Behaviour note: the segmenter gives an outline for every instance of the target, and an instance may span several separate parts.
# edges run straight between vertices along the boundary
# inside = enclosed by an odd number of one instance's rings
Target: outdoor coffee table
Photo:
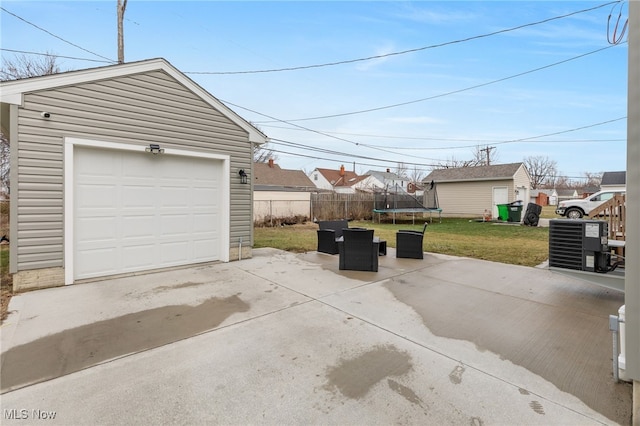
[[[387,252],[387,241],[385,240],[380,240],[379,237],[375,237],[374,236],[373,241],[379,243],[379,248],[378,252],[379,256],[386,256]],[[341,236],[335,241],[339,242],[344,241],[343,237]]]
[[[387,241],[385,240],[381,240],[377,237],[374,237],[374,242],[378,242],[379,244],[379,256],[386,256],[387,252]]]

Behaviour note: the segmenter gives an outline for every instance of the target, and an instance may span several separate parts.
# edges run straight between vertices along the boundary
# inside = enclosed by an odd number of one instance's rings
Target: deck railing
[[[625,222],[626,218],[625,195],[619,194],[615,194],[614,197],[604,203],[591,211],[588,216],[590,218],[601,218],[609,222],[609,239],[611,240],[626,241],[626,231]]]

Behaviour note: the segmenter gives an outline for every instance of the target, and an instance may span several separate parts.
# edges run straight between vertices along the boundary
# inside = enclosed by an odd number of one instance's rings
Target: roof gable
[[[493,180],[497,180],[512,179],[521,167],[523,167],[523,163],[512,163],[487,166],[465,167],[433,170],[423,181],[449,182],[460,181]]]
[[[211,106],[219,111],[249,134],[249,141],[256,143],[264,143],[268,141],[267,136],[204,89],[174,67],[166,59],[159,58],[142,61],[60,73],[56,74],[10,81],[0,82],[0,101],[4,103],[22,105],[23,94],[43,90],[124,76],[152,71],[162,70],[172,77]]]
[[[254,163],[254,183],[257,185],[282,186],[293,187],[307,187],[314,188],[314,184],[306,175],[302,170],[289,170],[281,169],[277,164],[261,163]]]
[[[358,176],[355,172],[344,170],[341,176],[341,170],[337,170],[318,168],[316,169],[333,187],[340,186],[347,187],[351,186],[359,181]]]

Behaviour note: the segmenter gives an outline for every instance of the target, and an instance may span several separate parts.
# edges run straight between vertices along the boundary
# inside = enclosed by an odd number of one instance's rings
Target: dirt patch
[[[249,305],[235,295],[227,298],[210,298],[198,306],[180,305],[173,305],[137,312],[59,332],[13,348],[2,354],[0,380],[3,393],[26,385],[43,381],[78,371],[114,358],[150,349],[191,337],[219,326],[225,319],[235,313],[248,311]]]

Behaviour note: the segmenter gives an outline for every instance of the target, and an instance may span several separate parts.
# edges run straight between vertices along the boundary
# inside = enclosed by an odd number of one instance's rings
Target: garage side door
[[[221,162],[216,160],[105,149],[77,147],[74,153],[74,279],[80,279],[218,260],[220,255],[221,204],[220,200]]]

